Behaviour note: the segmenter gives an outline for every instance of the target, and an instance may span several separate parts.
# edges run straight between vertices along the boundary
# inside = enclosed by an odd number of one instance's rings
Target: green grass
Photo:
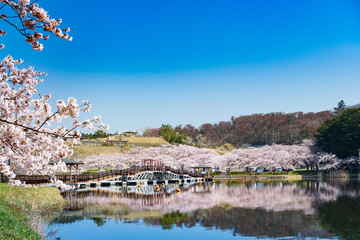
[[[287,175],[286,172],[275,172],[275,173],[271,171],[267,172],[258,173],[252,172],[242,171],[244,172],[230,172],[230,176],[267,176],[272,175],[270,176],[277,175]]]
[[[82,145],[78,146],[72,147],[73,151],[72,159],[82,159],[92,155],[104,154],[109,155],[113,155],[116,153],[120,153],[127,150],[127,148],[122,149],[120,146],[97,146],[85,145]]]
[[[214,176],[219,176],[223,173],[220,171],[215,171],[214,174]]]
[[[12,187],[8,186],[7,183],[0,183],[0,201],[16,208],[22,211],[29,211],[36,210],[58,208],[59,204],[63,204],[65,201],[60,194],[59,190],[55,188],[49,187],[30,188]]]
[[[133,148],[131,146],[127,146],[122,148],[119,146],[113,146],[111,144],[107,145],[100,146],[96,145],[80,145],[72,147],[73,153],[72,157],[70,158],[80,160],[93,155],[104,154],[109,155],[113,155],[116,153],[126,153],[129,149]],[[131,137],[123,137],[122,140],[126,140],[130,143],[134,143],[157,144],[168,144],[163,138],[159,137],[137,137],[133,136]],[[93,139],[93,141],[99,141],[103,143],[104,139]],[[110,139],[113,140],[118,140],[116,139]]]
[[[31,219],[30,218],[31,213],[36,212],[41,214],[47,211],[61,208],[65,202],[58,189],[47,187],[41,187],[37,189],[31,188],[11,187],[6,184],[8,183],[0,183],[0,239],[41,239],[41,237],[35,230],[31,229],[30,224]]]
[[[99,169],[89,169],[83,172],[82,173],[83,175],[97,173],[99,172]]]
[[[297,170],[295,171],[291,171],[287,174],[290,175],[296,175],[294,176],[303,175],[316,175],[320,172],[314,171],[301,170]]]
[[[41,239],[40,235],[33,230],[34,229],[29,228],[28,224],[25,223],[26,219],[26,216],[25,216],[19,211],[10,208],[5,206],[0,203],[0,239]]]
[[[116,135],[115,136],[111,136],[111,139],[109,140],[120,140],[127,141],[130,143],[140,143],[157,144],[168,144],[168,142],[161,137],[152,137],[134,136],[130,136],[128,137]],[[103,139],[99,139],[100,141]]]
[[[121,140],[128,141],[130,143],[139,143],[156,144],[169,144],[168,142],[161,137],[143,137],[135,136],[132,136],[128,137],[122,137]]]

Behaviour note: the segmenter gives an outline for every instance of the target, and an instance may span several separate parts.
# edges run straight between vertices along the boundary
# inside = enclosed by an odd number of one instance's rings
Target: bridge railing
[[[110,170],[102,172],[89,174],[73,175],[56,175],[56,178],[66,183],[76,182],[99,181],[114,177],[121,176],[127,176],[136,174],[141,172],[148,171],[152,171],[154,167],[150,166],[139,166],[139,167],[117,170]],[[29,184],[42,184],[50,182],[51,176],[44,175],[16,175],[16,180],[24,181]],[[168,166],[164,166],[163,171],[170,171],[177,174],[182,175],[186,174],[192,177],[202,177],[205,175],[190,172],[185,170],[180,170],[172,168]],[[2,181],[9,181],[4,176]]]

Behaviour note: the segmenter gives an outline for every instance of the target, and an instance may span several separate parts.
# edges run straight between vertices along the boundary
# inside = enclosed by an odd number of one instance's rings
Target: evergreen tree
[[[329,152],[336,154],[340,158],[345,158],[351,156],[358,156],[358,150],[360,147],[360,108],[356,108],[352,109],[347,109],[340,115],[331,120],[327,121],[323,124],[322,124],[318,130],[318,134],[316,137],[318,145],[322,148],[323,151]]]
[[[342,100],[340,102],[339,100],[337,107],[334,108],[334,113],[339,114],[340,114],[345,110],[346,106],[345,102]]]
[[[167,124],[163,124],[159,130],[159,135],[163,137],[167,142],[172,143],[182,143],[186,135],[182,135],[177,132],[173,129],[171,125]]]

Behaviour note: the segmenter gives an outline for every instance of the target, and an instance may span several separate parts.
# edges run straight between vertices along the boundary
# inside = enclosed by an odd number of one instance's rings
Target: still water
[[[157,192],[154,186],[143,186],[139,189],[135,186],[72,191],[62,194],[69,202],[61,214],[53,219],[48,223],[47,230],[50,239],[183,239],[307,239],[360,239],[360,183],[356,180],[331,180],[333,181],[251,182],[221,182],[180,186],[170,185],[162,187]],[[182,192],[175,193],[178,186]]]

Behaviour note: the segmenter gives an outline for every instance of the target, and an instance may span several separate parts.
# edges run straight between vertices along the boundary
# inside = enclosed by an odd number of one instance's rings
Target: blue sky
[[[51,17],[63,19],[62,27],[70,27],[74,41],[68,42],[51,36],[42,52],[34,51],[22,37],[1,22],[1,27],[9,31],[1,40],[7,47],[0,52],[1,58],[8,54],[25,60],[24,66],[35,66],[36,70],[48,72],[48,76],[40,88],[43,93],[52,93],[53,101],[74,96],[80,100],[87,99],[94,105],[89,115],[101,115],[104,122],[111,125],[110,131],[135,130],[147,127],[159,127],[163,122],[174,125],[191,123],[196,126],[206,123],[214,123],[235,116],[257,113],[302,111],[306,112],[332,109],[341,98],[349,105],[360,103],[360,2],[355,0],[321,1],[294,0],[204,1],[109,1],[105,4],[98,1],[49,1],[41,0],[40,4],[48,11]]]

